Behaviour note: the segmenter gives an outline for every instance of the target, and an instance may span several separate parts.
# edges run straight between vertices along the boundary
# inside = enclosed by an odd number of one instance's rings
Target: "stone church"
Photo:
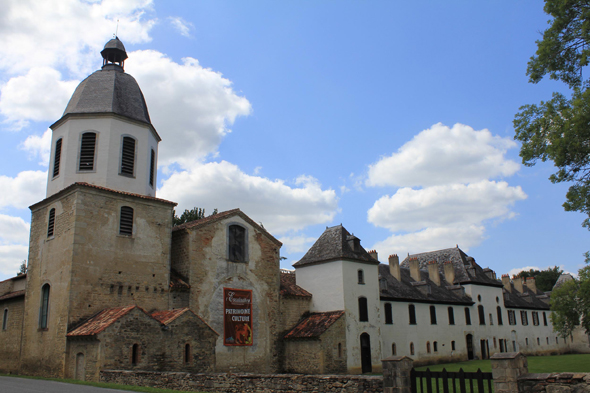
[[[379,371],[381,358],[392,355],[407,355],[420,362],[485,358],[496,352],[519,350],[531,354],[589,350],[587,337],[561,338],[552,332],[547,295],[536,289],[533,281],[497,279],[492,269],[483,269],[458,248],[410,256],[400,264],[398,256],[390,256],[388,265],[379,263],[376,251],[366,252],[359,240],[340,225],[327,229],[292,271],[280,271],[280,242],[238,208],[174,227],[172,221],[174,202],[156,198],[158,145],[161,140],[151,121],[145,100],[135,79],[123,71],[127,54],[121,41],[115,37],[104,46],[102,67],[79,84],[60,119],[50,126],[53,132],[46,198],[30,207],[32,212],[28,272],[0,283],[0,310],[3,314],[0,335],[0,372],[95,380],[103,369],[200,372],[315,373],[357,373]]]

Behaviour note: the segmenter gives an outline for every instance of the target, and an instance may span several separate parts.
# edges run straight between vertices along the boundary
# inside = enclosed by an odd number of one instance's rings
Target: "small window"
[[[527,347],[529,343],[528,342],[528,338],[525,338],[525,343]]]
[[[544,326],[548,326],[547,317],[545,312],[543,312],[543,320]]]
[[[466,325],[471,325],[470,311],[468,307],[465,307],[464,312],[465,310],[465,321]]]
[[[2,330],[7,330],[7,325],[8,313],[8,309],[4,309],[3,317]]]
[[[152,188],[154,187],[155,167],[155,152],[152,148],[151,150],[150,165],[150,174],[149,183]]]
[[[49,238],[54,236],[55,218],[55,208],[52,208],[49,213],[48,223],[47,236]]]
[[[510,325],[516,325],[516,320],[515,311],[513,310],[507,310],[509,322]]]
[[[497,306],[497,317],[498,325],[503,325],[502,315],[501,308],[500,306]]]
[[[137,344],[133,344],[131,354],[131,362],[132,366],[136,366],[139,362],[139,345]]]
[[[120,222],[119,235],[130,236],[133,234],[133,218],[134,212],[132,207],[126,206],[122,206],[120,212]]]
[[[123,137],[121,157],[121,161],[120,174],[128,176],[134,176],[135,150],[135,146],[136,142],[134,138],[130,137]]]
[[[358,277],[358,284],[365,284],[364,279],[364,271],[361,269],[359,269],[357,273]]]
[[[537,338],[537,345],[540,345],[540,338]]]
[[[191,363],[191,349],[190,344],[186,343],[185,345],[184,352],[184,364],[186,365]]]
[[[538,312],[534,312],[533,310],[532,315],[533,325],[535,326],[539,326],[540,324]]]
[[[489,324],[491,325],[495,324],[493,322],[493,318],[492,313],[489,313],[489,317],[488,315],[489,320]]]
[[[359,297],[358,299],[359,313],[359,321],[362,322],[368,322],[368,315],[367,298],[363,297]]]
[[[454,351],[456,350],[455,341],[451,341],[451,350]]]
[[[246,262],[246,229],[239,225],[229,225],[229,257],[228,259],[232,262]]]
[[[410,342],[410,355],[412,355],[413,357],[414,353],[414,346],[413,342]]]
[[[433,350],[435,353],[438,352],[438,345],[437,341],[434,341],[433,344]]]
[[[479,325],[485,325],[485,314],[483,305],[478,305]]]
[[[41,329],[47,329],[48,325],[49,298],[50,292],[50,284],[46,284],[42,286],[41,295],[40,316],[39,321],[39,325]]]
[[[342,358],[342,344],[340,343],[338,343],[338,358]]]
[[[558,337],[556,337],[556,344],[559,344]]]
[[[497,348],[497,342],[496,337],[493,337],[493,344],[494,348]]]
[[[54,161],[53,173],[53,177],[55,177],[59,175],[60,167],[61,154],[62,144],[62,138],[58,139],[55,146]]]
[[[521,318],[521,323],[523,326],[527,326],[528,324],[528,315],[527,311],[523,311],[525,310],[521,311],[520,310]]]
[[[482,299],[481,296],[481,295],[478,294],[477,298],[480,303]]]
[[[430,342],[428,340],[426,343],[426,351],[429,355],[431,352]]]
[[[391,303],[385,303],[384,307],[385,311],[385,324],[393,324],[392,311],[392,307]]]
[[[546,337],[546,344],[549,345],[549,339],[550,338]]]
[[[394,343],[392,343],[392,356],[395,356],[396,354],[396,344]]]
[[[454,315],[454,311],[453,307],[448,307],[448,319],[449,325],[455,325]]]
[[[94,169],[95,152],[96,142],[96,133],[92,132],[87,132],[82,135],[79,162],[79,171],[93,171]]]
[[[431,305],[430,308],[430,319],[431,325],[436,325],[437,323],[436,311],[435,306]]]
[[[409,324],[412,325],[416,325],[416,319],[415,306],[412,304],[411,303],[408,307],[409,315]]]

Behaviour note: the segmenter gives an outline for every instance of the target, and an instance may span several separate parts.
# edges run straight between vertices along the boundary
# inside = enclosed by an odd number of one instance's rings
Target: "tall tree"
[[[562,205],[566,211],[578,211],[588,215],[582,225],[590,229],[590,81],[584,78],[582,69],[589,64],[590,48],[590,3],[586,0],[545,0],[544,11],[553,18],[548,29],[544,31],[542,40],[537,41],[537,52],[529,61],[527,71],[530,83],[539,83],[547,74],[551,79],[563,81],[572,90],[570,99],[560,93],[555,93],[549,101],[543,101],[538,105],[523,105],[514,118],[515,139],[522,142],[520,154],[524,165],[531,166],[538,160],[545,161],[552,160],[558,170],[548,178],[554,183],[565,182],[573,182],[566,195],[566,202]]]

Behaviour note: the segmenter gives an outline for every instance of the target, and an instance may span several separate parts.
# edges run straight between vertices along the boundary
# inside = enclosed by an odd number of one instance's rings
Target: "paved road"
[[[73,384],[42,380],[8,377],[0,377],[0,393],[119,393],[130,393],[127,391],[109,389]]]

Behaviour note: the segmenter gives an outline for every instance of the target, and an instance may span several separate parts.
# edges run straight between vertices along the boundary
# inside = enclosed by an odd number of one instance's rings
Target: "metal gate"
[[[411,379],[411,393],[493,393],[492,380],[492,373],[483,373],[479,368],[477,372],[464,372],[462,368],[457,372],[447,372],[445,368],[439,372],[430,371],[430,369],[423,371],[417,371],[413,368],[410,375]]]

